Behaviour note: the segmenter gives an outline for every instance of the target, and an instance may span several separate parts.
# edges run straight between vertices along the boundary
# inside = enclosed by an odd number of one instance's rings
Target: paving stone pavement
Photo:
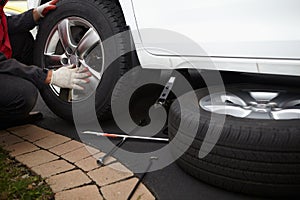
[[[96,158],[105,154],[94,148],[87,145],[68,138],[33,125],[26,125],[8,129],[0,132],[0,146],[11,154],[9,155],[27,166],[35,173],[43,177],[50,186],[55,194],[55,199],[62,200],[80,200],[89,199],[98,200],[126,200],[134,187],[138,180],[131,171],[112,157],[107,159],[106,166],[101,167],[96,164]],[[141,184],[133,196],[132,200],[154,200],[155,198],[146,186]]]

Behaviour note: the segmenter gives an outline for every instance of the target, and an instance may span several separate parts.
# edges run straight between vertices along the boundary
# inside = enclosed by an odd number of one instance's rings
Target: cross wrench
[[[122,138],[122,140],[118,143],[106,154],[102,157],[101,157],[97,160],[97,164],[101,166],[103,166],[105,165],[105,161],[108,157],[113,155],[117,150],[119,148],[125,143],[127,139],[133,139],[144,140],[162,142],[169,142],[169,139],[167,138],[157,138],[149,137],[137,136],[123,135],[111,134],[105,133],[101,133],[89,131],[85,131],[82,133],[86,134],[90,134],[98,136],[108,137],[115,138]],[[131,134],[141,128],[139,126],[131,132]]]
[[[105,164],[106,159],[114,154],[117,150],[119,148],[126,142],[126,138],[124,138],[114,146],[113,149],[103,156],[97,159],[97,164],[100,166],[104,166]]]
[[[130,139],[143,140],[152,141],[169,142],[169,139],[167,138],[162,138],[150,137],[138,136],[124,135],[114,134],[104,133],[89,131],[85,131],[82,133],[86,134],[90,134],[98,136],[106,137],[111,138],[117,138]]]
[[[104,166],[105,164],[106,159],[114,154],[118,149],[119,148],[127,141],[127,139],[126,137],[122,137],[123,139],[119,142],[107,153],[102,157],[98,158],[97,163],[100,166]],[[138,126],[133,129],[129,134],[131,135],[137,132],[141,127],[142,126],[146,124],[145,120],[141,120]],[[99,136],[103,136],[107,137],[109,135],[113,135],[115,136],[111,138],[116,138],[117,134],[109,134],[101,133],[96,133],[97,136],[99,134],[101,135]],[[90,131],[86,131],[82,133],[86,133],[89,134]],[[95,133],[92,134],[94,134],[95,136]]]

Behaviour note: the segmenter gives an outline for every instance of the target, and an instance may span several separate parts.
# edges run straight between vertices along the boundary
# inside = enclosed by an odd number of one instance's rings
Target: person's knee
[[[38,96],[38,91],[36,87],[30,82],[26,80],[18,78],[8,76],[4,76],[4,79],[9,80],[15,80],[9,84],[9,91],[5,91],[0,102],[0,130],[8,127],[16,123],[21,122],[26,119],[28,115],[34,107]]]
[[[35,106],[38,94],[38,92],[36,88],[31,82],[24,80],[22,80],[22,86],[21,86],[15,91],[16,93],[16,95],[13,101],[14,103],[15,110],[14,114],[22,116],[23,115],[27,115],[33,108]]]
[[[31,82],[27,82],[21,95],[22,95],[22,109],[26,114],[30,112],[33,108],[35,106],[38,95],[38,93],[37,89]]]

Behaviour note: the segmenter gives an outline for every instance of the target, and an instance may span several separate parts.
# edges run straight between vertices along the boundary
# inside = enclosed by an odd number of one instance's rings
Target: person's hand
[[[51,1],[46,3],[39,6],[33,10],[34,19],[36,22],[41,18],[45,17],[45,16],[49,11],[54,10],[56,9],[56,5],[59,0],[53,0]]]
[[[62,88],[66,88],[79,90],[83,90],[85,89],[81,86],[79,85],[84,84],[85,84],[89,82],[89,79],[88,79],[91,75],[87,68],[77,69],[79,68],[74,68],[74,65],[70,65],[68,66],[59,68],[58,70],[52,72],[50,83],[54,85]]]

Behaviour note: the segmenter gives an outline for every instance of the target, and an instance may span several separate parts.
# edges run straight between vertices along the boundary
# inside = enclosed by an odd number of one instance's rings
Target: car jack
[[[146,137],[140,136],[134,136],[141,128],[147,125],[146,120],[144,119],[142,120],[141,120],[137,127],[131,131],[128,135],[113,134],[109,133],[104,133],[92,131],[85,131],[81,133],[85,134],[89,134],[103,137],[114,138],[122,138],[122,140],[115,145],[111,150],[102,157],[101,157],[97,160],[97,164],[104,167],[106,159],[111,156],[129,139],[141,140],[145,140],[153,142],[169,142],[169,139],[167,138]],[[167,101],[167,99],[174,85],[176,78],[177,77],[171,76],[167,83],[166,84],[160,96],[154,105],[154,107],[165,106]]]

